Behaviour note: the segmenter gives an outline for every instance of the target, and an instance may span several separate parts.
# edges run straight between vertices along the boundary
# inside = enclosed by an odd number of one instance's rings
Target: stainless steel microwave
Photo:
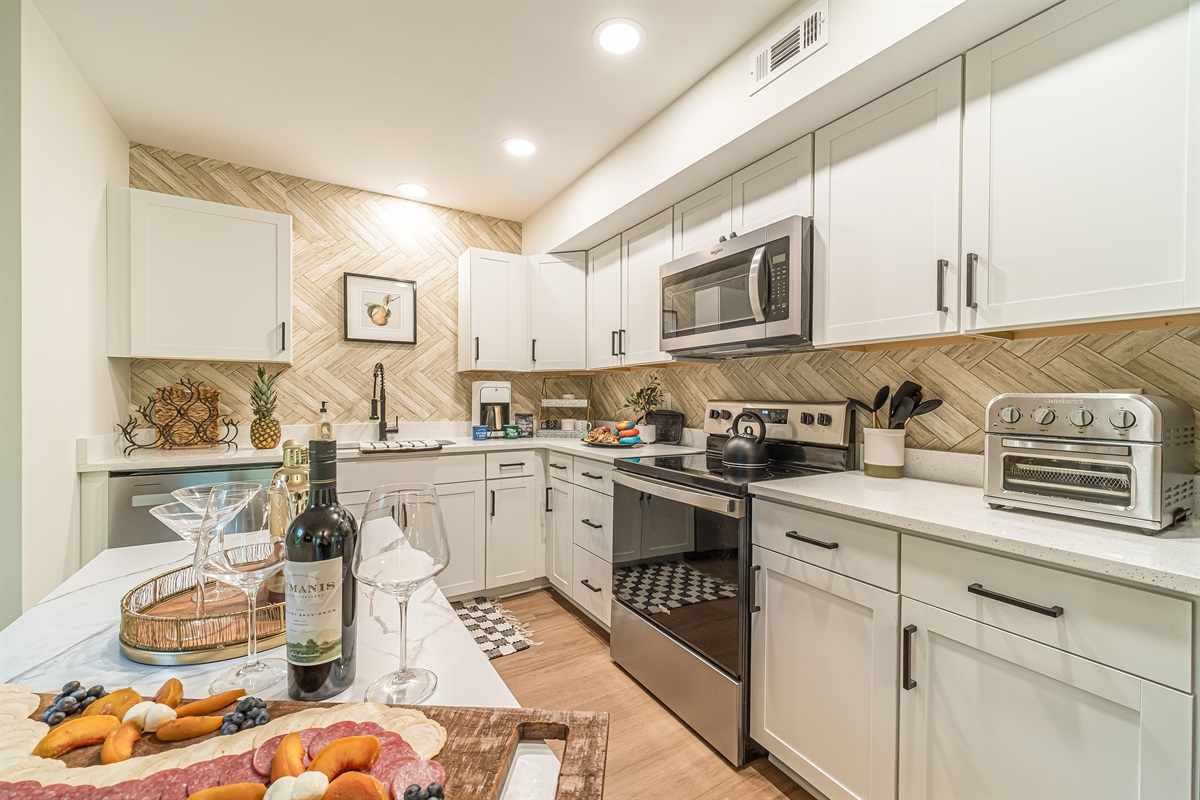
[[[720,359],[811,349],[811,288],[812,218],[796,216],[729,239],[665,264],[660,269],[662,311],[660,349],[679,357]]]

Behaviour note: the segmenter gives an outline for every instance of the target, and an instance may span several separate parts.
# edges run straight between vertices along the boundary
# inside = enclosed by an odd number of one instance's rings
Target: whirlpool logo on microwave
[[[718,254],[724,250],[720,246],[709,251],[710,255],[714,255]]]

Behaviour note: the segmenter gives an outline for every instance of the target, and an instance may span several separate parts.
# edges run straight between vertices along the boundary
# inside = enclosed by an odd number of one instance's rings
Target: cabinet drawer
[[[356,459],[338,460],[338,492],[368,491],[378,486],[394,483],[424,483],[443,484],[475,481],[484,479],[484,458],[482,454],[472,454],[417,458],[406,456],[374,456]]]
[[[577,486],[573,502],[573,540],[575,544],[604,559],[611,562],[613,546],[612,527],[612,514],[613,498],[596,491]]]
[[[502,478],[530,476],[534,475],[534,470],[538,462],[536,456],[533,451],[512,451],[514,452],[492,453],[486,453],[486,476],[488,480]]]
[[[610,625],[612,568],[609,562],[576,545],[573,549],[574,553],[572,577],[572,597],[575,602],[606,625]]]
[[[1192,687],[1192,607],[1187,601],[970,549],[904,535],[901,581],[903,595],[1187,692]],[[1034,608],[1021,607],[1013,602],[1028,604]]]
[[[573,458],[574,457],[551,451],[546,452],[547,464],[547,473],[549,478],[554,479],[559,479],[571,482],[573,479]]]
[[[613,491],[611,474],[613,470],[613,465],[581,458],[574,458],[572,462],[572,482],[579,486],[595,490],[611,496]]]
[[[753,505],[752,540],[754,544],[892,591],[899,590],[899,534],[892,530],[755,498]]]

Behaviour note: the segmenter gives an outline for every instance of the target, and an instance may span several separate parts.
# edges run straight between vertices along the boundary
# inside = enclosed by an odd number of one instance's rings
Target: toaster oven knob
[[[1085,409],[1078,409],[1071,412],[1069,416],[1069,420],[1072,425],[1079,427],[1085,427],[1091,425],[1094,420],[1094,415],[1089,411]]]
[[[1114,428],[1121,429],[1127,429],[1133,426],[1136,422],[1136,417],[1132,412],[1125,410],[1119,410],[1111,413],[1109,417],[1109,421]]]
[[[1053,410],[1043,407],[1034,409],[1031,416],[1036,423],[1040,425],[1049,425],[1055,418],[1055,414]]]
[[[1021,416],[1020,410],[1014,406],[1011,405],[1002,407],[999,411],[999,417],[1001,421],[1008,424],[1012,424],[1018,421]]]

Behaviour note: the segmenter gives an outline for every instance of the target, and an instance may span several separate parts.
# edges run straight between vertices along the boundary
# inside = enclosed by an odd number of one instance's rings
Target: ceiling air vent
[[[752,95],[789,69],[796,65],[828,43],[828,0],[817,0],[804,14],[790,25],[777,32],[762,46],[751,53],[749,60],[750,84],[749,94]]]

